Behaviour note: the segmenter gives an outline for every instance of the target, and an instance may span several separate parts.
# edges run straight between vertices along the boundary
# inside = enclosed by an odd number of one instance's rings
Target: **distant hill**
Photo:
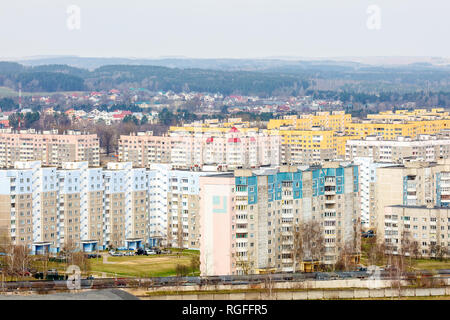
[[[281,95],[295,95],[318,91],[357,92],[375,94],[382,92],[414,92],[428,90],[450,92],[450,66],[439,66],[429,63],[414,62],[410,64],[380,66],[344,61],[325,60],[309,61],[265,59],[182,59],[176,58],[139,60],[116,58],[49,57],[38,60],[27,60],[28,65],[11,62],[0,62],[0,86],[16,90],[21,82],[23,91],[36,92],[46,92],[125,89],[132,87],[144,88],[150,91],[164,91],[171,90],[177,92],[190,91],[229,94],[258,95],[262,97]],[[76,67],[77,64],[85,65],[85,68]],[[114,64],[102,65],[106,62],[115,62]],[[53,64],[39,64],[43,62],[53,62]]]
[[[55,65],[69,65],[74,67],[92,70],[108,65],[132,65],[159,66],[171,68],[190,69],[206,69],[228,71],[258,71],[278,67],[301,66],[307,66],[316,64],[325,65],[357,66],[362,64],[348,61],[336,61],[330,60],[310,61],[297,59],[293,60],[275,59],[206,59],[174,58],[142,59],[120,58],[95,58],[68,56],[64,57],[51,57],[39,58],[17,61],[25,66]]]

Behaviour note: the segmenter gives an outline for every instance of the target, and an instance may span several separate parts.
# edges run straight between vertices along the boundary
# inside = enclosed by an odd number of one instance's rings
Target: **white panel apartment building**
[[[83,250],[88,252],[110,246],[134,249],[148,240],[148,181],[146,169],[132,167],[132,163],[109,163],[107,169],[97,168],[89,168],[87,162],[78,162],[64,163],[61,169],[53,167],[42,167],[39,161],[33,162],[16,162],[15,169],[0,170],[0,231],[7,231],[14,243],[24,245],[34,252],[58,252],[65,244],[73,243]]]
[[[225,169],[246,168],[257,167],[263,165],[280,165],[280,136],[266,130],[250,129],[245,128],[239,129],[233,127],[226,130],[215,130],[216,128],[210,128],[194,127],[193,130],[171,131],[169,136],[163,137],[140,133],[128,136],[121,136],[119,142],[119,161],[131,161],[136,166],[150,168],[151,163],[171,163],[174,169],[185,169],[200,168],[204,165],[216,165]]]
[[[167,164],[152,164],[148,172],[149,190],[149,211],[150,215],[149,230],[149,242],[151,246],[164,245],[194,249],[199,249],[199,196],[200,192],[199,185],[199,178],[202,176],[215,175],[219,173],[210,171],[171,170],[172,166]]]
[[[441,159],[445,159],[450,157],[450,139],[431,135],[420,135],[417,139],[413,139],[406,137],[398,137],[397,140],[382,140],[382,137],[377,137],[369,136],[365,139],[357,140],[348,140],[346,144],[346,160],[350,161],[357,157],[369,157],[373,158],[374,162],[393,163],[402,163],[404,159],[412,159],[431,162]]]
[[[105,220],[106,234],[105,243],[111,244],[115,247],[123,247],[134,249],[147,242],[148,230],[148,179],[146,170],[143,168],[132,168],[132,163],[127,162],[125,163],[108,163],[107,168],[104,172],[105,186]]]
[[[377,168],[384,167],[393,166],[394,164],[374,162],[372,157],[355,157],[353,159],[353,163],[359,166],[360,197],[361,199],[361,221],[363,229],[369,229],[370,227],[375,225],[376,203],[375,192],[375,188],[377,177]]]
[[[0,232],[6,232],[16,244],[25,245],[33,252],[59,252],[65,245],[73,244],[84,251],[89,252],[108,247],[134,249],[147,243],[151,246],[159,245],[199,249],[199,177],[218,173],[202,171],[172,170],[170,165],[159,164],[153,165],[151,171],[144,168],[133,168],[131,162],[121,163],[108,163],[107,168],[90,168],[87,162],[73,162],[63,163],[62,168],[41,166],[40,160],[31,162],[16,162],[14,169],[0,170]]]

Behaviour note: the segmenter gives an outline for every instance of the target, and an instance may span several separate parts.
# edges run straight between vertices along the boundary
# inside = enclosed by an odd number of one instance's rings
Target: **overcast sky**
[[[435,56],[450,57],[450,0],[231,0],[18,0],[10,1],[2,0],[0,4],[0,57],[22,57],[38,55],[74,55],[94,57],[142,57],[181,56],[197,58],[251,58],[283,56],[302,57],[377,56]],[[66,12],[69,5],[77,5],[80,9],[80,29],[77,29],[76,18]],[[370,5],[377,5],[376,10],[367,12]]]

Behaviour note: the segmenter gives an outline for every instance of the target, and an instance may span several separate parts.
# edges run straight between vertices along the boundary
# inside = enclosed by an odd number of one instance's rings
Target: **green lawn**
[[[446,269],[450,269],[450,259],[445,259],[442,261],[434,259],[412,259],[412,265],[413,269],[420,270],[427,270]],[[363,238],[361,244],[361,264],[365,265],[369,265],[368,258],[368,252],[370,251],[371,245],[370,240]],[[386,258],[384,258],[379,261],[378,265],[382,267],[388,263]],[[405,258],[408,259],[410,258]]]
[[[414,266],[415,269],[424,270],[449,269],[450,269],[450,261],[449,259],[441,261],[437,260],[429,259],[416,259],[418,260],[413,260],[415,261]]]
[[[151,277],[176,276],[176,267],[178,264],[187,266],[191,276],[191,258],[199,256],[199,251],[193,250],[183,250],[171,249],[172,253],[168,254],[141,256],[129,256],[115,257],[107,254],[107,263],[103,263],[103,258],[99,258],[89,259],[90,269],[88,273],[97,276],[101,276],[105,272],[107,277],[115,276],[132,277]],[[47,263],[37,258],[32,263],[33,268],[40,272],[51,269],[57,269],[61,275],[66,271],[67,267],[66,263],[62,262],[49,262]],[[198,267],[193,274],[199,275]]]
[[[180,255],[163,255],[141,256],[136,256],[114,257],[108,256],[108,263],[103,263],[103,259],[91,259],[90,263],[92,272],[101,273],[105,272],[109,275],[145,277],[149,277],[172,276],[176,275],[176,265],[178,264],[187,266],[190,270],[191,257],[199,254],[194,252],[186,252]],[[199,270],[195,270],[195,274],[199,274]]]

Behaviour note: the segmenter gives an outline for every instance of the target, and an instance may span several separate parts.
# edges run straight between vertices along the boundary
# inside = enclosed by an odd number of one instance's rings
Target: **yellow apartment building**
[[[331,113],[329,112],[318,112],[314,114],[300,115],[299,117],[295,116],[287,116],[282,119],[271,119],[268,124],[267,129],[277,129],[284,126],[291,126],[297,129],[302,130],[309,130],[315,127],[324,127],[322,128],[338,131],[344,131],[347,124],[351,123],[352,119],[351,115],[347,114],[343,111],[335,111]]]

